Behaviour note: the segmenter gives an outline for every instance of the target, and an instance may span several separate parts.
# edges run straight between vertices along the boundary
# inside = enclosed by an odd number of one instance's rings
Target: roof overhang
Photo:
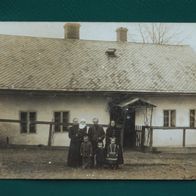
[[[122,108],[139,108],[143,107],[152,108],[157,106],[153,104],[146,100],[139,98],[131,98],[133,99],[129,99],[122,102],[116,105]]]

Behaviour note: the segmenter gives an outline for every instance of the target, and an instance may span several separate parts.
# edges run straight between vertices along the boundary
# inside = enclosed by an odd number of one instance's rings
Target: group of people
[[[88,168],[101,168],[107,166],[114,169],[118,168],[120,164],[123,164],[123,156],[121,144],[121,134],[120,129],[117,128],[115,121],[111,121],[109,126],[105,132],[102,126],[98,124],[99,120],[97,118],[93,118],[93,124],[87,131],[86,121],[83,119],[79,122],[77,118],[73,118],[73,126],[69,130],[70,145],[68,155],[68,159],[67,164],[71,167],[82,167],[83,169]],[[105,146],[104,143],[104,138],[105,140]]]

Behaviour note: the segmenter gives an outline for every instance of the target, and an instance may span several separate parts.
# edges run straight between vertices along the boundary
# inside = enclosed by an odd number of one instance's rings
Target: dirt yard
[[[7,148],[0,148],[0,178],[17,178],[24,179],[28,178],[35,179],[196,179],[196,154],[162,153],[146,153],[130,151],[125,151],[124,154],[125,164],[121,168],[117,170],[105,169],[94,169],[82,170],[81,168],[75,169],[70,168],[66,166],[67,149],[46,149],[41,147],[33,148],[16,148],[11,147]]]

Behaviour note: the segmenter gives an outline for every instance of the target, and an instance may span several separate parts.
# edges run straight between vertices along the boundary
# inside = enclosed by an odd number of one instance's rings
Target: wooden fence
[[[48,142],[48,146],[51,146],[52,145],[52,141],[54,134],[54,125],[58,125],[69,126],[73,125],[73,123],[63,123],[51,121],[33,121],[32,123],[32,120],[29,124],[29,125],[33,124],[48,125],[49,125],[49,129]],[[0,122],[9,123],[26,123],[26,121],[17,120],[13,119],[0,119]],[[108,127],[108,125],[104,124],[100,124],[101,126],[105,128],[106,127]],[[94,125],[92,124],[87,124],[87,127]],[[7,143],[9,143],[9,138],[7,138]]]
[[[135,126],[136,138],[136,147],[143,148],[147,143],[147,146],[151,148],[153,145],[153,133],[157,130],[181,130],[183,131],[182,142],[182,147],[186,147],[186,131],[191,129],[196,131],[196,127],[192,128],[193,127],[172,127],[154,126]],[[30,124],[38,124],[49,125],[49,133],[48,144],[50,147],[52,139],[53,125],[59,125],[70,126],[73,124],[71,123],[62,123],[51,121],[33,121],[35,122],[30,122]],[[25,122],[20,120],[10,119],[0,119],[0,122],[11,123],[27,123]],[[103,124],[99,124],[102,126],[106,128],[109,125]],[[92,124],[87,124],[87,126],[90,126],[94,124]]]
[[[48,125],[46,124],[51,125],[58,125],[56,124],[60,125],[69,126],[73,125],[73,123],[63,123],[51,121],[34,121],[29,123],[30,124],[43,124]],[[13,119],[0,119],[0,122],[11,123],[26,123],[26,121],[17,120]],[[99,124],[104,127],[108,127],[108,125],[104,124]],[[87,126],[90,126],[94,124],[92,124],[87,124]]]
[[[171,127],[155,126],[142,126],[142,130],[143,140],[141,141],[142,145],[143,146],[144,146],[146,138],[145,135],[147,130],[148,132],[149,140],[148,144],[149,142],[149,147],[152,147],[153,145],[153,133],[157,130],[176,130],[183,131],[182,140],[182,147],[186,147],[186,131],[189,130],[195,130],[196,132],[196,127]]]

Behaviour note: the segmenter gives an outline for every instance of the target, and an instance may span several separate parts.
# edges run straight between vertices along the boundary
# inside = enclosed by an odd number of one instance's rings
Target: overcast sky
[[[63,25],[67,22],[0,22],[0,34],[17,35],[36,36],[40,37],[63,38],[64,34]],[[115,30],[119,27],[128,27],[128,41],[139,41],[138,34],[138,23],[94,23],[88,22],[90,23],[84,22],[86,23],[81,23],[80,36],[81,39],[94,40],[105,40],[116,41],[116,34]],[[170,25],[174,31],[178,32],[178,36],[177,38],[180,42],[180,44],[189,44],[196,52],[196,23],[173,23],[168,25]]]

